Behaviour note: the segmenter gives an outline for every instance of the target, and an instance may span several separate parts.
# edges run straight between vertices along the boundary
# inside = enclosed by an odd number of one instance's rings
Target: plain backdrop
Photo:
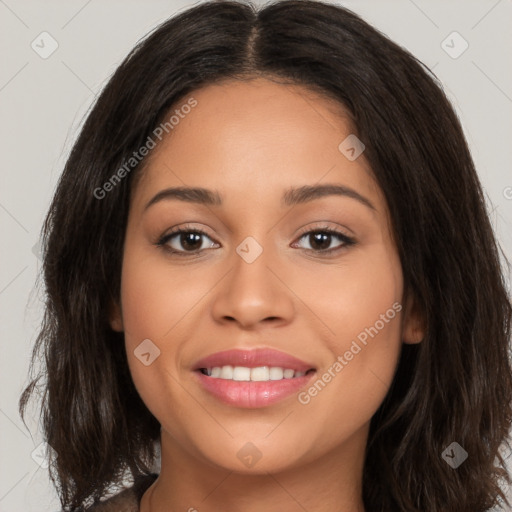
[[[37,243],[42,222],[64,162],[84,115],[94,98],[126,54],[147,32],[175,13],[196,4],[185,0],[151,1],[122,1],[78,0],[56,1],[0,0],[0,103],[1,113],[0,228],[1,232],[0,299],[1,356],[0,387],[0,512],[43,512],[60,510],[38,447],[42,439],[37,427],[36,416],[24,426],[17,412],[18,395],[26,384],[29,358],[41,319],[43,298],[34,287],[40,267]],[[512,2],[508,0],[431,0],[355,0],[336,2],[353,10],[428,65],[440,79],[462,122],[488,201],[491,218],[505,255],[512,259],[512,91],[511,50]],[[52,50],[52,45],[59,45],[53,54],[44,59],[40,54]]]

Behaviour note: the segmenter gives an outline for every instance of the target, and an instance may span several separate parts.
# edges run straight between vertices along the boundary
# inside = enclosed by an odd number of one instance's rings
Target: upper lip
[[[227,365],[236,366],[240,366],[252,368],[264,366],[273,367],[280,367],[286,369],[291,369],[305,372],[311,369],[314,369],[314,365],[301,360],[295,357],[283,352],[268,348],[259,348],[250,350],[238,349],[228,350],[214,353],[201,359],[195,363],[193,369],[198,370],[204,368],[222,367]]]

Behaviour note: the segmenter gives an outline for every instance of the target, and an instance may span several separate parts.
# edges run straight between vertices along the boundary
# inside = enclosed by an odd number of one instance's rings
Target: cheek
[[[180,416],[178,412],[190,401],[188,393],[183,394],[183,387],[179,382],[189,377],[182,367],[182,359],[190,340],[190,335],[197,327],[197,316],[199,309],[203,307],[208,294],[219,280],[219,276],[211,272],[190,271],[186,266],[169,264],[166,258],[152,248],[146,248],[139,242],[132,242],[127,238],[122,274],[121,297],[126,350],[131,375],[136,388],[145,404],[157,419],[169,418],[169,404],[173,404],[172,422]],[[149,357],[139,357],[149,352]],[[183,415],[188,414],[184,408]]]
[[[149,409],[157,418],[161,416],[158,407],[164,396],[172,400],[173,389],[163,389],[173,381],[168,375],[175,375],[177,355],[180,348],[178,343],[169,343],[170,339],[180,339],[179,332],[186,320],[186,315],[198,298],[200,291],[188,286],[182,273],[170,276],[169,269],[162,266],[162,259],[142,251],[140,247],[130,246],[128,238],[122,272],[121,298],[126,350],[131,375],[138,392]]]
[[[403,290],[403,280],[400,262],[395,252],[382,243],[373,247],[349,254],[339,264],[313,268],[302,272],[302,277],[296,279],[296,289],[300,291],[300,297],[307,297],[307,303],[313,313],[318,325],[322,324],[326,335],[326,343],[337,352],[344,349],[357,335],[375,324],[396,302],[401,303]],[[393,321],[378,325],[384,339],[399,339],[398,322]],[[396,311],[392,309],[388,316],[395,317]]]
[[[328,349],[329,357],[324,361],[318,377],[299,399],[313,417],[324,419],[326,425],[332,425],[334,437],[354,431],[369,421],[384,399],[394,376],[401,348],[401,320],[403,283],[400,263],[394,252],[383,247],[376,247],[374,252],[368,251],[345,260],[343,265],[315,275],[315,284],[306,276],[303,284],[305,289],[314,290],[308,294],[308,304],[324,325],[322,345]]]
[[[123,264],[121,294],[124,326],[127,342],[132,343],[138,343],[147,338],[152,339],[155,343],[163,345],[167,349],[172,347],[167,340],[175,338],[175,334],[188,320],[190,314],[211,288],[215,280],[213,276],[208,279],[204,279],[204,274],[195,278],[185,266],[178,266],[173,270],[165,258],[153,248],[145,253],[137,248],[131,250],[126,250],[126,255]],[[138,256],[137,251],[143,254]]]

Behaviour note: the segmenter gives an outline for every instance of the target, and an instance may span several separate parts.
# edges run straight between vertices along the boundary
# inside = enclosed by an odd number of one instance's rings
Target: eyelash
[[[207,249],[201,249],[194,251],[180,251],[170,248],[167,244],[170,240],[178,235],[185,233],[192,233],[206,236],[208,238],[212,239],[206,232],[198,228],[189,228],[185,227],[175,229],[164,235],[154,244],[163,250],[179,257],[196,256],[202,251]],[[329,255],[356,244],[355,239],[329,227],[322,227],[307,231],[298,236],[298,240],[300,240],[306,236],[315,233],[319,233],[332,235],[338,238],[343,244],[334,248],[325,250],[305,249],[307,252],[311,251],[323,255]]]

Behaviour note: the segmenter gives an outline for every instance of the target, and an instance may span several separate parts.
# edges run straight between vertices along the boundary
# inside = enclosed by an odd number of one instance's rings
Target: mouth
[[[234,349],[214,353],[196,362],[193,369],[213,378],[218,378],[239,381],[258,381],[279,380],[299,377],[316,370],[314,365],[284,352],[269,348],[259,348],[250,350],[240,349]]]
[[[286,353],[267,348],[249,350],[241,350],[237,349],[214,353],[196,362],[192,370],[197,376],[197,382],[203,390],[223,403],[237,408],[259,408],[268,406],[290,397],[309,383],[316,372],[314,365],[301,360]]]

